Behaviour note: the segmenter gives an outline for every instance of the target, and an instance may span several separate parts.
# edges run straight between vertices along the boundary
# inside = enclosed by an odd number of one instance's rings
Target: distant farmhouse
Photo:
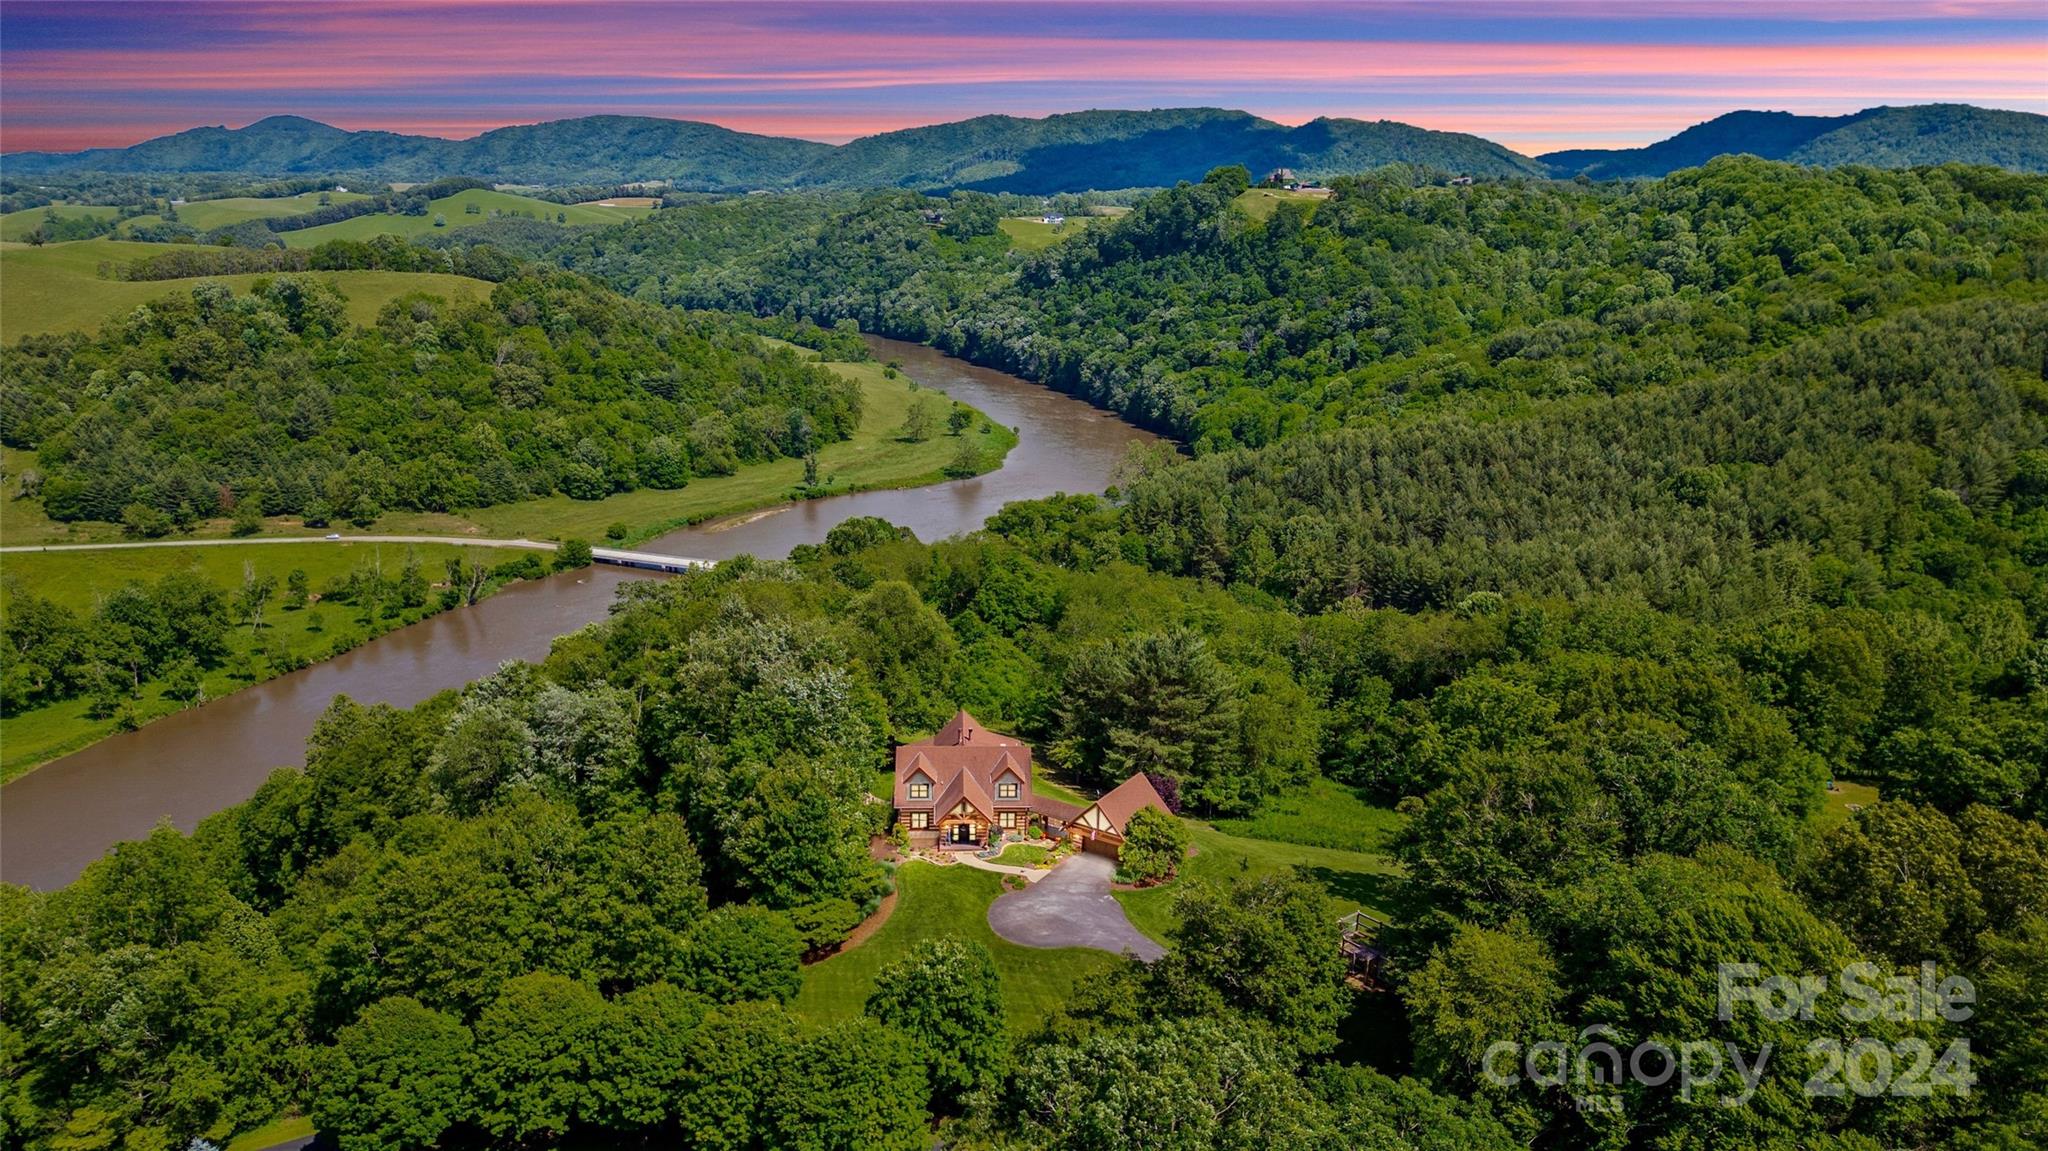
[[[1092,804],[1083,807],[1032,794],[1033,750],[1017,738],[988,730],[963,709],[931,738],[899,746],[895,753],[894,805],[898,822],[914,847],[969,851],[986,846],[991,833],[1022,832],[1036,824],[1051,838],[1067,838],[1085,850],[1113,857],[1118,856],[1131,815],[1146,806],[1167,810],[1164,802],[1144,774],[1136,774]]]

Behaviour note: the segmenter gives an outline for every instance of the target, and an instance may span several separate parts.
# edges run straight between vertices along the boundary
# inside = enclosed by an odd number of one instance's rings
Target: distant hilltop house
[[[1119,854],[1128,822],[1136,811],[1148,806],[1168,810],[1153,785],[1140,772],[1092,804],[1083,806],[1034,795],[1032,787],[1033,748],[1014,737],[990,731],[962,709],[931,738],[899,746],[895,752],[894,806],[898,822],[914,847],[969,851],[986,846],[992,833],[1021,832],[1035,824],[1049,837],[1069,839],[1084,849],[1114,858]]]
[[[1450,186],[1471,186],[1474,182],[1474,178],[1468,175],[1463,175],[1452,179],[1448,182]]]
[[[1042,216],[1042,223],[1055,226],[1063,225],[1065,221],[1064,215],[1055,213],[1049,213]]]
[[[1271,171],[1262,182],[1268,186],[1280,187],[1295,183],[1297,179],[1296,173],[1290,168],[1280,167]]]

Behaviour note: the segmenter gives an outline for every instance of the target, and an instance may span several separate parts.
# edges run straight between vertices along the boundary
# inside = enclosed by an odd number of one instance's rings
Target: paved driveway
[[[1005,893],[992,904],[987,916],[991,927],[1002,938],[1024,946],[1044,948],[1085,947],[1116,953],[1129,952],[1147,963],[1164,955],[1164,948],[1131,925],[1110,889],[1114,866],[1107,858],[1081,852],[1068,858],[1039,882],[1023,890]]]

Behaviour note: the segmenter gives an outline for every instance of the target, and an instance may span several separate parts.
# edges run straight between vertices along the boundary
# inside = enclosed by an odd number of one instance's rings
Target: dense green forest
[[[745,462],[800,456],[849,435],[859,419],[858,388],[788,350],[771,350],[732,322],[633,304],[571,274],[535,271],[505,277],[485,302],[462,304],[417,294],[388,304],[372,329],[351,328],[334,291],[313,277],[281,275],[242,296],[213,283],[120,317],[97,333],[31,337],[0,351],[0,440],[38,453],[30,488],[54,519],[130,520],[147,535],[256,500],[265,513],[369,523],[387,508],[441,510],[492,505],[560,491],[584,500],[638,487],[681,488],[692,475],[727,474]],[[318,249],[343,261],[375,246],[342,244]]]
[[[245,304],[204,295],[91,337],[31,341],[8,352],[8,427],[40,427],[44,499],[103,465],[234,459],[218,410],[294,413],[226,382],[304,364],[395,401],[357,419],[343,402],[292,459],[343,448],[419,462],[433,411],[466,410],[533,475],[660,428],[633,350],[658,346],[760,367],[766,438],[838,402],[796,359],[741,351],[740,329],[655,306],[722,307],[845,345],[844,320],[1014,368],[1187,438],[1133,459],[1113,492],[1010,504],[977,535],[932,544],[863,518],[790,555],[628,585],[609,620],[557,640],[551,654],[403,711],[336,701],[305,758],[187,836],[165,827],[48,895],[0,887],[0,1141],[42,1148],[185,1148],[299,1109],[344,1150],[399,1147],[974,1148],[1142,1149],[1781,1148],[2006,1151],[2048,1138],[2048,180],[1973,168],[1819,171],[1726,159],[1650,185],[1436,185],[1402,170],[1342,181],[1326,202],[1247,217],[1240,170],[1165,191],[1034,256],[1008,252],[992,198],[893,193],[696,203],[550,247],[564,264],[637,296],[630,305],[567,274],[516,274],[485,305],[423,314],[402,302],[371,332],[326,330],[317,292],[286,276]],[[879,970],[858,1015],[824,1024],[796,1003],[808,971],[905,882],[870,851],[891,813],[865,797],[893,746],[965,709],[1029,741],[1065,784],[1097,790],[1142,770],[1172,781],[1187,819],[1243,823],[1336,790],[1395,826],[1380,990],[1350,985],[1317,870],[1177,879],[1165,958],[1109,966],[1040,1018],[1005,1018],[1002,976],[983,943],[933,936]],[[1943,1015],[1913,993],[1858,1015],[1844,976],[1968,979],[1968,1011]],[[485,380],[504,347],[546,356],[537,409],[438,382]],[[664,402],[730,409],[687,374]],[[1728,1000],[1728,979],[1780,980],[1762,1003]]]
[[[1261,226],[1232,206],[1247,176],[1226,169],[1143,202],[1112,226],[1090,228],[1036,256],[1010,255],[998,239],[956,240],[922,221],[931,201],[908,195],[874,195],[847,209],[823,200],[809,229],[789,228],[801,201],[688,207],[580,240],[558,258],[633,293],[691,305],[858,321],[864,329],[923,342],[1073,393],[1205,449],[1262,444],[1305,431],[1368,423],[1442,406],[1500,407],[1531,396],[1612,395],[1715,373],[1777,347],[1910,304],[1985,293],[2036,292],[2048,260],[2048,186],[2041,179],[1976,168],[1817,171],[1731,158],[1651,184],[1595,187],[1522,182],[1419,188],[1404,170],[1335,182],[1335,194],[1321,205],[1285,204]]]
[[[1658,610],[1629,594],[1501,595],[1415,612],[1348,602],[1307,614],[1255,589],[1144,571],[1144,536],[1108,503],[1062,499],[1012,506],[982,537],[927,547],[876,521],[853,521],[781,565],[738,560],[697,576],[633,586],[611,621],[558,641],[553,654],[406,711],[336,702],[296,768],[186,837],[168,829],[120,849],[63,892],[5,894],[11,1089],[3,1114],[28,1141],[83,1146],[122,1130],[157,1147],[241,1128],[296,1103],[344,1147],[618,1144],[731,1148],[921,1148],[933,1113],[960,1146],[1017,1147],[2021,1146],[2041,1133],[2038,994],[2048,983],[2048,837],[2037,821],[2043,716],[2008,684],[1947,692],[1939,652],[1892,650],[1893,676],[1837,657],[1866,638],[1833,612],[1787,609],[1753,625],[1719,626]],[[1287,875],[1186,888],[1166,960],[1119,966],[1011,1041],[932,1044],[930,1035],[1002,1035],[995,974],[977,945],[933,940],[879,975],[864,1018],[819,1028],[789,1015],[803,954],[841,939],[892,882],[865,847],[889,814],[860,795],[891,744],[962,704],[1033,739],[1077,779],[1145,767],[1180,779],[1192,813],[1245,811],[1323,771],[1404,802],[1393,999],[1349,990],[1316,885]],[[1858,1034],[1972,1048],[1973,1092],[1814,1101],[1801,1093],[1830,1020],[1715,1019],[1715,965],[1735,955],[1786,975],[1931,959],[1978,980],[1981,1008],[1968,1023],[1883,1023]],[[2031,750],[1961,749],[2023,780],[2003,792],[1912,789],[1818,835],[1815,815],[1831,750],[1808,746],[1810,708],[1873,699],[1880,726],[1932,705],[1973,724],[2030,730]],[[1621,1048],[1651,1036],[1774,1045],[1781,1052],[1740,1107],[1730,1078],[1696,1104],[1657,1087],[1487,1082],[1480,1055],[1496,1036],[1570,1038],[1586,1019],[1605,1024]]]

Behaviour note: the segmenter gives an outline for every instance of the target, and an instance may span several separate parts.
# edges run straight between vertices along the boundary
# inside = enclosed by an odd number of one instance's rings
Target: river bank
[[[188,830],[208,814],[248,798],[275,767],[300,764],[312,725],[336,695],[406,707],[485,675],[505,660],[543,658],[555,638],[603,617],[624,581],[655,577],[616,568],[593,568],[515,584],[475,606],[449,611],[376,639],[341,656],[162,719],[141,731],[118,734],[6,784],[0,792],[0,880],[45,889],[63,885],[115,843],[144,835],[161,819]],[[1000,468],[980,476],[911,489],[873,491],[795,502],[710,521],[657,537],[637,550],[717,560],[744,553],[780,558],[797,544],[819,542],[830,528],[856,515],[886,518],[929,540],[974,530],[1006,503],[1052,495],[1104,491],[1130,448],[1156,438],[1080,401],[1002,373],[974,367],[917,345],[871,339],[877,359],[902,361],[904,375],[981,411],[996,424],[1021,430]]]

